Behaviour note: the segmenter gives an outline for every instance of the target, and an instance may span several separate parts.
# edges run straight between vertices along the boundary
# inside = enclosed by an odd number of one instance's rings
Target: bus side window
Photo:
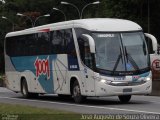
[[[25,37],[21,36],[18,36],[20,37],[11,37],[6,39],[6,51],[8,55],[12,57],[21,56],[25,56],[26,53],[24,43],[25,45],[25,41],[22,39]]]
[[[149,55],[150,54],[154,54],[152,42],[153,41],[149,40],[149,38],[145,37],[148,48]]]
[[[65,29],[64,38],[65,43],[66,41],[65,45],[66,43],[66,49],[65,47],[66,51],[66,54],[68,54],[73,57],[77,57],[76,52],[74,41],[72,31],[71,29],[67,29],[66,31]]]
[[[44,55],[43,54],[47,55],[51,53],[50,44],[50,40],[49,33],[47,32],[41,32],[43,33],[39,33],[37,34],[38,42],[37,40],[38,45],[37,43],[38,51],[39,51],[38,54],[42,55],[40,54]]]
[[[32,35],[27,35],[28,45],[28,53],[27,54],[31,56],[39,54],[38,53],[38,51],[36,42],[36,38],[35,34],[30,34]]]
[[[12,42],[14,38],[15,37],[9,37],[7,38],[6,39],[6,47],[5,45],[6,49],[6,54],[10,56],[15,56],[15,48],[14,50],[16,43],[17,42]],[[11,43],[12,43],[12,44],[11,45]]]
[[[80,37],[78,40],[79,45],[80,53],[81,58],[84,64],[90,68],[93,68],[92,60],[92,56],[90,52],[90,49],[88,40],[84,38]]]
[[[56,54],[69,54],[75,56],[76,56],[75,47],[73,38],[72,31],[71,29],[63,29],[65,30],[61,30],[53,31],[51,33],[51,53]]]
[[[62,30],[59,30],[51,32],[52,36],[51,34],[51,53],[54,54],[63,54],[64,52],[63,47],[64,49],[64,39],[63,41],[64,31]]]

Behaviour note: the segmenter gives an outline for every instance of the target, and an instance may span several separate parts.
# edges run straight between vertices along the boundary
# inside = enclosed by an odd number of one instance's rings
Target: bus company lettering
[[[36,71],[36,77],[39,78],[39,76],[43,74],[43,75],[47,75],[47,79],[51,78],[50,77],[50,73],[49,62],[49,57],[48,55],[47,59],[39,59],[38,56],[34,64]]]

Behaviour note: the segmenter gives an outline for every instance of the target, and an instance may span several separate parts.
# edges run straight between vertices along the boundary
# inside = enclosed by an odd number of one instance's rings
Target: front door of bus
[[[95,82],[93,78],[93,75],[94,73],[92,69],[93,67],[93,62],[92,53],[91,55],[90,50],[88,40],[84,39],[86,38],[81,38],[81,40],[79,40],[79,44],[81,60],[82,60],[84,64],[83,63],[84,68],[82,68],[83,74],[82,72],[82,77],[84,80],[85,91],[86,95],[91,95],[91,96],[93,95],[94,97],[95,93]]]
[[[87,67],[85,67],[83,73],[84,71],[84,76],[83,74],[84,78],[85,88],[85,93],[90,96],[94,96],[95,94],[95,82],[93,78],[94,75],[92,74],[94,74],[92,70]]]

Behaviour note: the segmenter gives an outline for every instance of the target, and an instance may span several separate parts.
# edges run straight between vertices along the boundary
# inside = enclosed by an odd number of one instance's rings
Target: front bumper
[[[95,86],[96,92],[96,96],[111,96],[126,95],[143,95],[150,94],[152,90],[152,80],[148,80],[150,81],[146,81],[145,83],[139,85],[129,86],[131,85],[125,86],[116,86],[110,85],[97,81],[96,80]]]

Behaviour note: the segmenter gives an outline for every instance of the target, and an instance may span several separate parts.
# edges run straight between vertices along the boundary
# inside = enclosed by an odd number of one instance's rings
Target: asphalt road
[[[34,106],[44,108],[48,108],[62,110],[70,111],[83,114],[159,114],[160,116],[160,97],[150,96],[132,96],[132,98],[130,102],[126,104],[121,104],[119,101],[118,97],[113,97],[93,98],[89,98],[82,104],[75,104],[71,98],[63,99],[61,99],[55,95],[47,95],[41,96],[35,99],[23,99],[20,93],[15,93],[5,88],[0,88],[0,103],[20,104],[25,105]]]

